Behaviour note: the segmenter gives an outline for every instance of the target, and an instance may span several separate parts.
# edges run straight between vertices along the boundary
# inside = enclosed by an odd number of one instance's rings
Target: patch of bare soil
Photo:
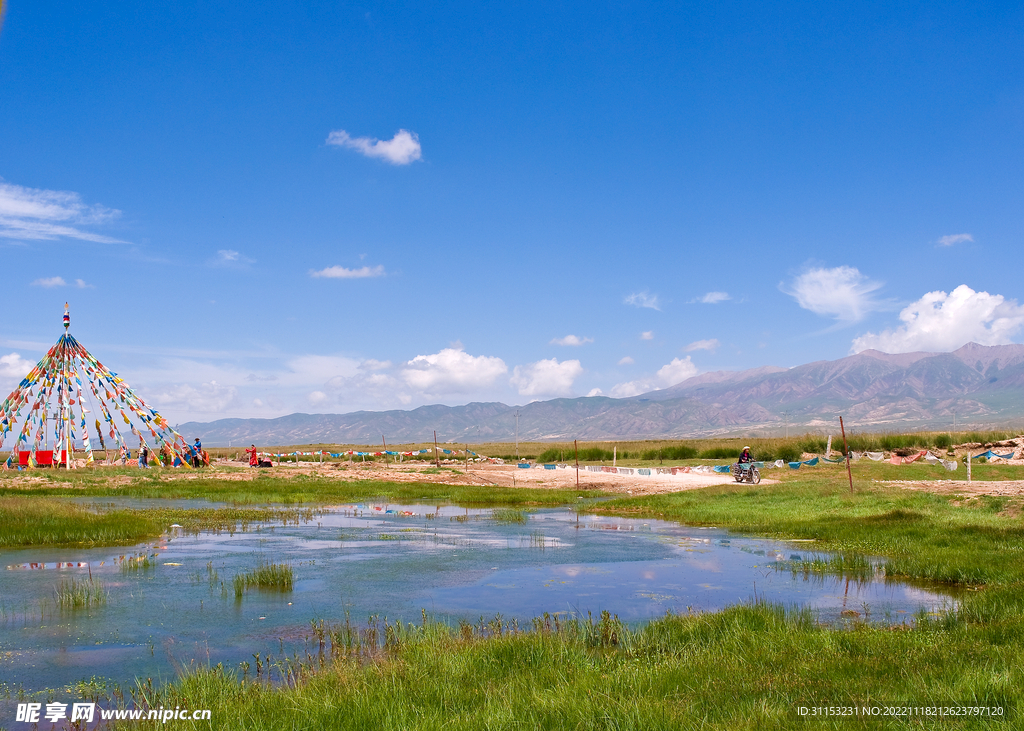
[[[733,482],[731,475],[709,474],[689,474],[638,476],[591,472],[580,468],[579,473],[574,469],[521,469],[513,465],[500,465],[471,463],[468,467],[463,463],[443,463],[439,471],[433,463],[402,462],[386,467],[381,463],[337,462],[320,464],[307,462],[293,463],[282,462],[281,465],[265,469],[276,476],[287,477],[302,474],[315,474],[332,479],[347,480],[378,480],[396,482],[422,482],[459,485],[492,485],[500,487],[521,487],[563,489],[596,489],[612,492],[636,495],[668,493]],[[764,478],[762,482],[770,484],[776,481]],[[228,474],[216,476],[229,478]]]
[[[970,482],[957,480],[938,480],[936,481],[878,481],[882,484],[898,485],[904,489],[930,492],[935,494],[973,496],[1019,496],[1024,495],[1024,480],[990,481],[974,481]]]
[[[439,470],[432,462],[410,461],[386,465],[376,462],[282,462],[269,468],[249,468],[246,463],[217,459],[211,466],[194,470],[181,468],[173,469],[153,467],[163,481],[209,479],[247,481],[264,474],[286,479],[307,475],[316,475],[322,478],[345,481],[377,480],[381,481],[431,483],[436,484],[565,489],[597,490],[632,495],[662,494],[697,489],[712,485],[734,483],[730,474],[692,474],[638,476],[570,469],[521,469],[513,465],[497,465],[486,463],[443,462]],[[48,482],[43,475],[17,475],[8,484],[13,487],[30,487],[34,484]],[[132,476],[111,474],[108,478],[110,486],[131,485]],[[104,466],[96,466],[84,472],[94,478],[102,475]],[[762,484],[773,484],[778,481],[763,477]]]

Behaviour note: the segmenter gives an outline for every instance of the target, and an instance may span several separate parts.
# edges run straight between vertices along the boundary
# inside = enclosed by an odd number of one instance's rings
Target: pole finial
[[[67,301],[65,304],[65,309],[63,317],[63,324],[66,331],[68,330],[70,323],[69,307]]]

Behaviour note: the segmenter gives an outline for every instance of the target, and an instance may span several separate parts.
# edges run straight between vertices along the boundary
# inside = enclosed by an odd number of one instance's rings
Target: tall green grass
[[[436,623],[375,625],[355,634],[315,623],[305,659],[257,657],[258,673],[213,668],[191,672],[172,685],[157,689],[141,684],[136,697],[148,707],[212,708],[215,728],[287,729],[573,729],[636,730],[658,729],[941,728],[1016,728],[1024,685],[1024,672],[1019,661],[1019,628],[994,643],[982,631],[925,621],[916,629],[898,623],[893,629],[854,622],[852,632],[819,627],[812,613],[757,602],[716,613],[668,616],[633,631],[605,613],[599,620],[548,616],[523,629],[497,618],[451,628]],[[1001,707],[1009,722],[958,717],[907,723],[855,717],[803,718],[799,706],[901,706],[962,705]],[[160,723],[144,722],[133,726],[158,729]]]
[[[528,516],[525,510],[513,508],[497,508],[492,511],[492,518],[497,522],[503,524],[525,524],[528,520]]]
[[[0,496],[0,548],[22,546],[117,545],[134,544],[159,535],[176,523],[188,532],[246,529],[253,523],[309,521],[320,513],[314,508],[225,508],[187,509],[155,507],[146,509],[126,509],[95,512],[83,506],[51,497],[32,496]],[[129,560],[121,567],[127,570],[147,567],[145,558],[137,567]]]
[[[603,461],[612,462],[614,455],[612,450],[599,447],[587,447],[574,449],[572,443],[567,447],[550,448],[541,453],[537,458],[537,462],[544,462],[548,463],[561,461],[574,462],[577,458],[581,462],[599,462]]]
[[[376,480],[346,481],[314,476],[281,477],[262,473],[259,478],[248,481],[207,477],[186,480],[178,479],[141,480],[127,485],[115,486],[102,474],[88,475],[78,484],[56,479],[33,486],[30,494],[35,498],[43,496],[114,496],[176,499],[193,498],[244,506],[272,503],[287,505],[379,500],[405,504],[448,504],[491,506],[554,506],[575,502],[579,493],[576,489],[500,488],[488,485],[456,485],[425,483],[393,483]],[[25,497],[27,490],[7,486],[0,476],[0,501],[5,495]],[[172,517],[172,511],[166,508],[160,516]],[[590,495],[601,495],[601,491],[591,490]]]
[[[286,592],[293,590],[293,571],[291,566],[286,564],[279,564],[261,561],[259,565],[253,570],[236,575],[233,580],[233,587],[236,598],[241,598],[245,592],[251,588]]]
[[[123,510],[99,513],[78,505],[55,499],[41,499],[36,497],[0,496],[0,548],[40,545],[116,545],[136,543],[160,533],[160,527],[149,515]]]
[[[61,582],[54,590],[54,602],[60,610],[71,610],[88,608],[105,604],[107,600],[107,593],[100,581],[92,578],[62,578]]]
[[[679,445],[672,445],[660,448],[644,450],[640,455],[640,459],[644,461],[682,460],[693,459],[699,456],[698,448],[688,445],[683,444]]]
[[[119,562],[122,573],[133,573],[150,571],[157,566],[156,555],[143,554],[141,555],[127,556]]]

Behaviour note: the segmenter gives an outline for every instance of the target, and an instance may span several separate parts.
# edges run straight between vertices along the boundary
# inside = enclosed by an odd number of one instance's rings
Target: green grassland
[[[839,630],[817,627],[807,615],[765,605],[751,605],[705,615],[666,617],[633,632],[608,619],[544,627],[522,632],[461,632],[436,623],[390,630],[387,648],[379,652],[272,666],[261,681],[220,667],[191,673],[174,684],[146,694],[149,706],[211,708],[213,721],[184,727],[266,729],[625,729],[956,728],[1015,728],[1022,677],[1018,638],[985,633],[968,626],[945,628],[924,623],[916,629],[899,631],[861,626]],[[797,714],[800,706],[909,706],[981,706],[1002,708],[1004,718],[893,719],[846,717],[804,719]],[[155,722],[132,727],[159,728]]]
[[[840,627],[820,626],[807,611],[755,603],[708,614],[671,616],[630,629],[611,617],[559,622],[543,617],[527,627],[490,617],[476,626],[451,627],[424,619],[423,623],[313,628],[308,656],[265,660],[258,676],[251,667],[200,669],[162,687],[140,684],[132,695],[149,706],[212,708],[212,722],[174,722],[184,728],[308,729],[592,729],[1020,728],[1024,691],[1024,497],[1001,493],[997,480],[1024,480],[1024,467],[975,464],[973,479],[993,486],[982,496],[905,489],[905,483],[966,478],[963,467],[951,474],[939,467],[858,461],[852,465],[855,492],[851,493],[844,464],[764,471],[768,480],[758,485],[729,484],[673,494],[588,501],[585,510],[719,527],[756,535],[813,540],[814,549],[836,553],[836,560],[802,568],[857,577],[879,565],[888,578],[943,583],[959,596],[957,608],[940,616],[919,616],[907,622],[885,617],[853,618]],[[59,495],[129,495],[141,497],[197,497],[244,506],[266,503],[317,505],[384,497],[396,501],[498,506],[509,521],[524,508],[577,502],[580,492],[439,485],[332,481],[318,477],[168,480],[135,472],[128,483],[114,488],[98,476],[74,474],[33,484],[31,491],[0,478],[0,510],[35,512],[39,521],[64,505]],[[802,717],[800,707],[1000,707],[1004,716]],[[138,515],[161,523],[171,514]],[[164,725],[132,721],[132,729]],[[0,546],[6,528],[0,514]]]
[[[227,480],[212,471],[186,479],[176,479],[178,475],[158,472],[129,473],[129,481],[115,485],[102,470],[82,471],[51,473],[28,485],[8,480],[0,472],[0,495],[100,497],[120,496],[137,498],[198,499],[241,505],[274,503],[291,505],[300,503],[319,504],[373,500],[386,500],[397,503],[414,501],[428,504],[491,505],[519,505],[548,506],[561,505],[574,501],[580,491],[537,488],[498,488],[488,485],[458,485],[423,483],[394,483],[378,480],[341,481],[318,475],[260,472],[251,480]],[[600,494],[589,490],[588,495]]]

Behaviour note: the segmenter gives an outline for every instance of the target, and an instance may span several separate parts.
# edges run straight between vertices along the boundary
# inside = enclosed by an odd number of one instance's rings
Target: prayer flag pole
[[[577,440],[574,440],[575,465],[576,473],[576,484],[578,490],[579,488],[579,474],[578,451],[578,447]]]
[[[852,480],[852,473],[850,465],[850,456],[845,433],[842,416],[840,416],[840,424],[843,438],[845,455],[851,494],[854,492]]]

